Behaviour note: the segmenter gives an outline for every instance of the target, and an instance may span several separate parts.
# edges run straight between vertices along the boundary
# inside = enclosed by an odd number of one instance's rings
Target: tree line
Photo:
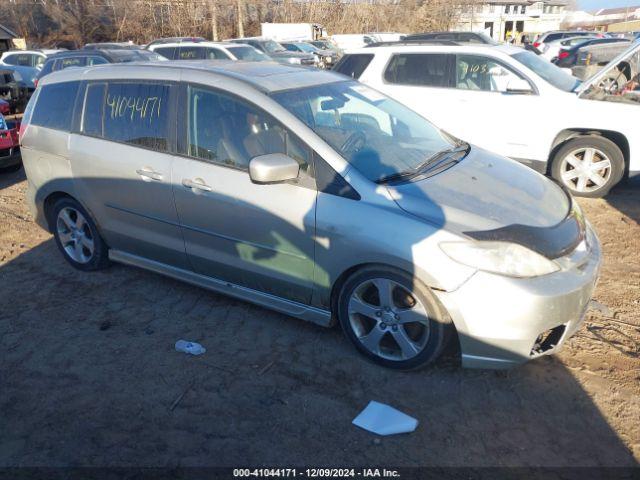
[[[462,8],[466,8],[472,0],[463,1],[449,0],[3,0],[7,3],[0,11],[0,23],[14,30],[20,37],[24,37],[30,47],[79,47],[92,42],[119,42],[130,41],[142,45],[156,38],[180,36],[199,36],[216,40],[260,34],[260,24],[264,22],[307,22],[322,24],[330,34],[395,31],[400,32],[417,32],[449,29],[459,17]]]

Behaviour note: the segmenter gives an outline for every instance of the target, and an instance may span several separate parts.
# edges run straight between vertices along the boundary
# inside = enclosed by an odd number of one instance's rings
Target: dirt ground
[[[102,272],[83,274],[72,269],[58,252],[52,238],[33,223],[24,201],[25,179],[23,171],[0,175],[0,466],[322,466],[638,466],[640,452],[640,185],[618,187],[606,200],[580,201],[602,240],[605,257],[601,280],[595,295],[600,309],[591,311],[583,327],[559,355],[539,359],[509,372],[462,370],[453,352],[430,368],[404,374],[376,367],[359,356],[338,329],[325,329],[153,274],[119,265]],[[371,399],[388,403],[419,419],[419,428],[411,434],[378,439],[350,423]],[[181,338],[199,341],[208,351],[198,358],[174,352],[174,342]]]

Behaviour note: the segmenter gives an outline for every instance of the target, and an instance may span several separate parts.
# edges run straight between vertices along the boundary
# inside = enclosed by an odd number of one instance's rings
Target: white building
[[[456,30],[485,32],[496,40],[501,41],[507,40],[508,35],[519,37],[525,32],[531,39],[533,34],[559,29],[566,15],[566,1],[562,0],[479,0],[464,12],[455,28]]]

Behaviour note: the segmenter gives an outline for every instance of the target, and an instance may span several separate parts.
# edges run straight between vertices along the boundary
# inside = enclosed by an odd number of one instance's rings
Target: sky
[[[640,0],[578,0],[578,5],[581,10],[596,10],[602,8],[610,8],[630,6],[636,6],[640,5]]]

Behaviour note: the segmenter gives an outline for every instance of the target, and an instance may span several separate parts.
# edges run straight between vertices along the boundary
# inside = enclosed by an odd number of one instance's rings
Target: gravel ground
[[[590,312],[583,327],[559,355],[542,358],[509,372],[462,370],[453,352],[432,367],[407,374],[382,369],[363,360],[337,329],[329,330],[133,268],[117,265],[105,271],[85,274],[73,270],[59,254],[51,237],[32,222],[24,201],[26,185],[23,171],[0,174],[0,466],[244,466],[248,465],[529,466],[637,466],[640,456],[640,203],[637,184],[620,187],[605,200],[580,201],[603,242],[605,262],[595,297],[600,307]],[[410,434],[380,439],[351,425],[351,421],[371,399],[388,403],[421,420],[418,429]],[[175,352],[172,345],[179,337],[199,341],[208,349],[198,358]]]

